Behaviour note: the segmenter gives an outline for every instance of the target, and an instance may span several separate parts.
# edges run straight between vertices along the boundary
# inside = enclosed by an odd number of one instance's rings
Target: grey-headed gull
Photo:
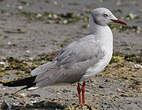
[[[31,77],[19,80],[13,81],[6,83],[0,82],[5,86],[13,87],[20,86],[27,86],[23,89],[33,87],[37,88],[54,85],[67,84],[78,83],[77,89],[78,93],[79,101],[80,105],[85,103],[84,92],[85,94],[85,81],[102,71],[109,63],[112,57],[113,49],[113,37],[112,32],[108,25],[110,23],[114,22],[126,25],[126,23],[125,22],[120,20],[113,15],[110,10],[109,10],[105,8],[97,8],[91,11],[89,22],[90,29],[90,33],[86,36],[78,40],[73,42],[61,50],[54,59],[53,61],[46,64],[44,64],[38,67],[31,72]],[[80,86],[80,82],[83,81],[83,84],[81,88]],[[81,97],[81,91],[82,93],[82,100]]]

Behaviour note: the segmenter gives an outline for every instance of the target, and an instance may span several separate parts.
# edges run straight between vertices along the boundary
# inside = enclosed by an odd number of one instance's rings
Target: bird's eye
[[[108,17],[108,14],[104,14],[104,17]]]

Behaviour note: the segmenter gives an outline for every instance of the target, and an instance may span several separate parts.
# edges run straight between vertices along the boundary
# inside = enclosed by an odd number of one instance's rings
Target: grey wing
[[[40,75],[41,74],[48,71],[51,67],[53,67],[55,62],[48,62],[48,63],[41,65],[33,70],[31,73],[32,76]]]
[[[90,39],[81,39],[78,41],[76,41],[67,46],[67,47],[62,49],[54,60],[48,65],[47,64],[47,68],[43,67],[45,68],[39,72],[41,73],[37,76],[36,80],[37,86],[42,87],[49,85],[52,85],[60,83],[73,83],[79,81],[89,67],[92,66],[100,60],[104,55],[104,54],[100,47],[97,43],[98,42],[94,42]],[[40,68],[36,70],[40,70],[41,67],[38,67]],[[50,65],[52,65],[53,66],[48,66]],[[46,66],[45,64],[44,66]]]

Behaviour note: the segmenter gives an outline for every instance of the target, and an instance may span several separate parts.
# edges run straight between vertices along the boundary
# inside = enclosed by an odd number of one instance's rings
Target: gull
[[[113,37],[112,32],[108,25],[109,24],[113,22],[119,23],[125,25],[127,24],[124,21],[120,20],[114,16],[110,10],[105,8],[97,8],[91,11],[89,22],[90,30],[89,34],[82,38],[78,40],[73,42],[67,46],[60,50],[60,51],[57,55],[53,60],[52,62],[49,62],[38,67],[31,72],[31,77],[26,78],[24,79],[20,79],[15,81],[11,81],[6,83],[2,82],[3,86],[13,87],[20,86],[26,86],[22,89],[32,88],[32,87],[36,88],[40,88],[48,86],[57,85],[63,85],[67,84],[78,83],[77,87],[79,102],[79,104],[84,104],[85,102],[85,96],[84,98],[85,90],[85,82],[95,75],[99,73],[104,70],[104,69],[109,63],[112,57],[113,51]],[[83,83],[81,88],[80,82],[84,82]],[[82,98],[81,96],[82,93]]]

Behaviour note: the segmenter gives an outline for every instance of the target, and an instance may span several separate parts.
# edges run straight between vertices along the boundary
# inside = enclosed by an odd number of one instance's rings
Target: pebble
[[[27,95],[24,93],[20,93],[21,96],[25,97]]]
[[[18,9],[21,10],[23,9],[23,6],[18,6]]]
[[[1,65],[5,65],[7,63],[5,62],[0,62]]]
[[[142,69],[142,65],[136,64],[135,63],[134,68],[138,69]]]
[[[39,13],[35,16],[38,18],[42,17],[42,14]]]

